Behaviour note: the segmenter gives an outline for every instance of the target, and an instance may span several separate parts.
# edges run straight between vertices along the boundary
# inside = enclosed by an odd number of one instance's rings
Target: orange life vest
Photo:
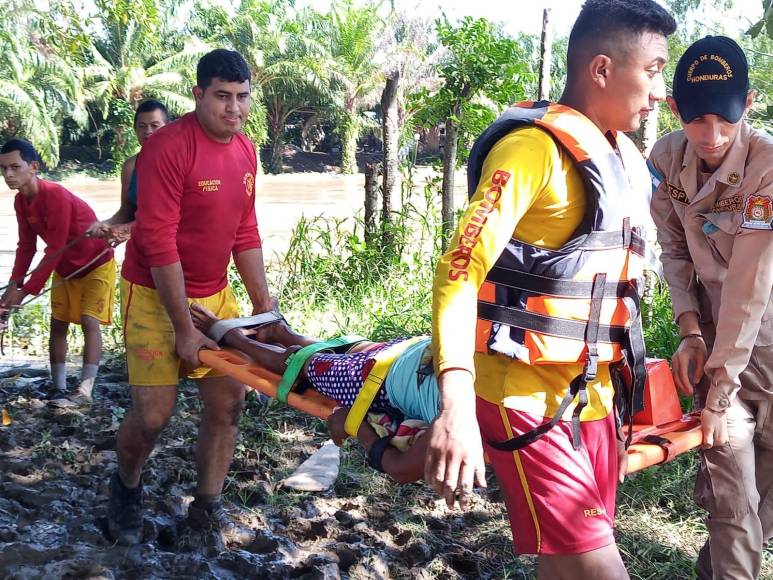
[[[586,384],[595,379],[598,363],[619,363],[628,365],[632,381],[616,398],[618,409],[627,418],[642,408],[645,378],[645,351],[639,309],[641,281],[645,264],[651,256],[641,232],[630,224],[628,213],[635,196],[646,195],[648,183],[631,184],[625,167],[637,163],[643,166],[642,156],[630,140],[622,134],[616,135],[615,146],[590,120],[571,108],[546,102],[529,103],[511,107],[479,137],[472,149],[468,163],[468,186],[471,197],[477,189],[486,155],[500,139],[518,127],[535,126],[545,130],[571,157],[582,175],[587,195],[586,213],[579,227],[561,248],[549,250],[512,238],[488,274],[479,292],[476,350],[485,353],[500,353],[529,364],[584,364],[584,372],[573,381],[568,394],[551,423],[537,430],[543,433],[557,423],[576,396],[579,400],[574,412],[575,434],[579,433],[579,414],[587,402]],[[519,448],[535,439],[534,434],[527,434],[516,447],[510,442],[508,449]]]

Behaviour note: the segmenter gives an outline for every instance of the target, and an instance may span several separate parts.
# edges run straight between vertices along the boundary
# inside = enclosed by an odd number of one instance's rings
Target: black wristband
[[[703,338],[702,334],[698,333],[689,333],[680,337],[680,343],[686,339],[691,338],[699,338],[703,341],[705,342],[704,338]]]
[[[382,464],[384,454],[390,443],[391,437],[389,436],[385,436],[375,441],[371,446],[368,452],[368,464],[373,468],[383,473],[384,471]]]

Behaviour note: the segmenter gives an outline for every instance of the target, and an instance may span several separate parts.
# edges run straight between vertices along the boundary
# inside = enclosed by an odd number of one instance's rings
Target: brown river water
[[[264,243],[264,254],[268,260],[283,255],[292,230],[302,216],[310,217],[323,215],[328,217],[349,218],[360,212],[364,202],[364,174],[350,176],[318,173],[294,173],[290,174],[262,176],[258,183],[257,206],[259,226]],[[120,187],[118,179],[103,180],[75,175],[60,183],[90,204],[100,220],[108,218],[119,208]],[[16,220],[13,205],[13,193],[0,181],[0,285],[4,285],[10,275],[18,238]],[[462,203],[465,193],[465,175],[461,173],[456,176],[457,203]],[[432,173],[427,168],[417,171],[416,184],[421,185]],[[119,262],[123,257],[123,246],[116,252]],[[42,254],[43,245],[40,241],[38,259]]]

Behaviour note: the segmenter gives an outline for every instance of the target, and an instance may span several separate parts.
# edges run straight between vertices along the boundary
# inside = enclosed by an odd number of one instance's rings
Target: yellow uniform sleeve
[[[488,273],[512,237],[534,244],[557,249],[570,236],[582,216],[584,200],[582,195],[574,207],[565,203],[566,199],[551,199],[552,193],[568,191],[558,147],[548,134],[538,128],[524,128],[513,132],[503,138],[491,149],[484,162],[480,181],[447,252],[438,262],[433,287],[433,322],[434,360],[438,374],[450,369],[464,369],[475,375],[474,354],[478,291]],[[541,213],[550,218],[568,217],[566,224],[554,222],[552,228],[546,228],[543,219],[522,220],[527,213],[536,218]],[[555,173],[561,174],[562,187],[552,188]]]

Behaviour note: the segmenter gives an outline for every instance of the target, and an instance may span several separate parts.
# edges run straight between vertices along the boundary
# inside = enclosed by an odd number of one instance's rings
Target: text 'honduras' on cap
[[[737,43],[729,38],[721,36],[708,36],[693,43],[679,60],[675,71],[673,85],[673,94],[682,122],[689,123],[701,115],[716,114],[731,123],[739,122],[744,112],[749,85],[747,60],[743,51]]]

